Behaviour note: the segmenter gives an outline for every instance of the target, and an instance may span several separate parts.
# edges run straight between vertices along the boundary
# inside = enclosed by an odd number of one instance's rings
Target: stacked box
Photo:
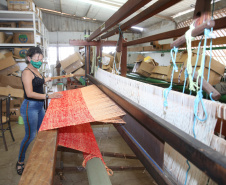
[[[15,11],[34,11],[35,13],[35,5],[33,1],[31,0],[7,0],[8,10]]]

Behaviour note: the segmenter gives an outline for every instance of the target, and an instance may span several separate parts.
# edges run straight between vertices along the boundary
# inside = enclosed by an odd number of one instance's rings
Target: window
[[[56,65],[57,57],[57,47],[48,47],[48,64],[51,65]],[[59,59],[60,61],[66,58],[70,55],[74,53],[75,51],[74,52],[74,47],[59,47]]]

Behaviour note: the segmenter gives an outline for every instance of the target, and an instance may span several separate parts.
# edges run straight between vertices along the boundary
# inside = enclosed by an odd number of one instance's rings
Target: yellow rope
[[[192,55],[191,48],[191,43],[195,38],[196,37],[192,37],[192,32],[194,28],[195,28],[193,24],[192,25],[191,23],[190,28],[186,33],[185,35],[187,46],[187,51],[188,55],[187,64],[187,71],[189,79],[189,89],[193,91],[195,91],[194,85],[195,87],[195,85],[192,78],[192,68],[191,59]]]

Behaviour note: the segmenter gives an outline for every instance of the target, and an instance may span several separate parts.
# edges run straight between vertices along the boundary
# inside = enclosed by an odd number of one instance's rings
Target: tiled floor
[[[12,125],[13,133],[15,138],[15,142],[13,142],[10,136],[9,132],[6,132],[6,138],[8,147],[8,151],[5,151],[2,138],[0,138],[0,185],[17,185],[21,177],[17,175],[15,167],[19,151],[20,143],[22,141],[24,134],[24,126],[13,122]],[[134,154],[125,142],[121,137],[115,128],[111,125],[105,125],[103,126],[93,126],[93,130],[98,144],[101,151],[121,153],[128,154]],[[146,170],[136,170],[132,171],[115,171],[113,176],[109,177],[113,185],[149,185],[156,184],[152,178]],[[83,172],[65,171],[63,175],[63,180],[61,180],[59,175],[55,173],[54,180],[54,185],[72,185],[76,184],[83,185],[89,185],[88,180],[86,172],[84,170]],[[109,166],[143,166],[138,160],[134,159],[129,159],[108,157],[104,157],[105,162]],[[71,166],[81,166],[83,158],[83,155],[80,153],[73,153],[63,152],[62,155],[63,163],[64,167]],[[31,143],[26,154],[25,165],[32,147],[33,143]],[[58,154],[56,167],[60,166],[59,165],[59,151]]]

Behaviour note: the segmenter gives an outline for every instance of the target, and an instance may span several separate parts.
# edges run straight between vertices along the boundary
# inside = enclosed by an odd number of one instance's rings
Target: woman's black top
[[[40,93],[40,94],[44,94],[44,91],[43,86],[44,82],[45,82],[43,77],[41,78],[36,75],[33,71],[28,68],[23,69],[26,70],[30,70],[34,75],[34,79],[32,80],[33,92]],[[24,98],[29,100],[40,101],[44,101],[44,100],[29,98],[27,97],[26,92],[24,88],[24,84],[23,86],[24,94]],[[22,83],[23,85],[23,82]]]

